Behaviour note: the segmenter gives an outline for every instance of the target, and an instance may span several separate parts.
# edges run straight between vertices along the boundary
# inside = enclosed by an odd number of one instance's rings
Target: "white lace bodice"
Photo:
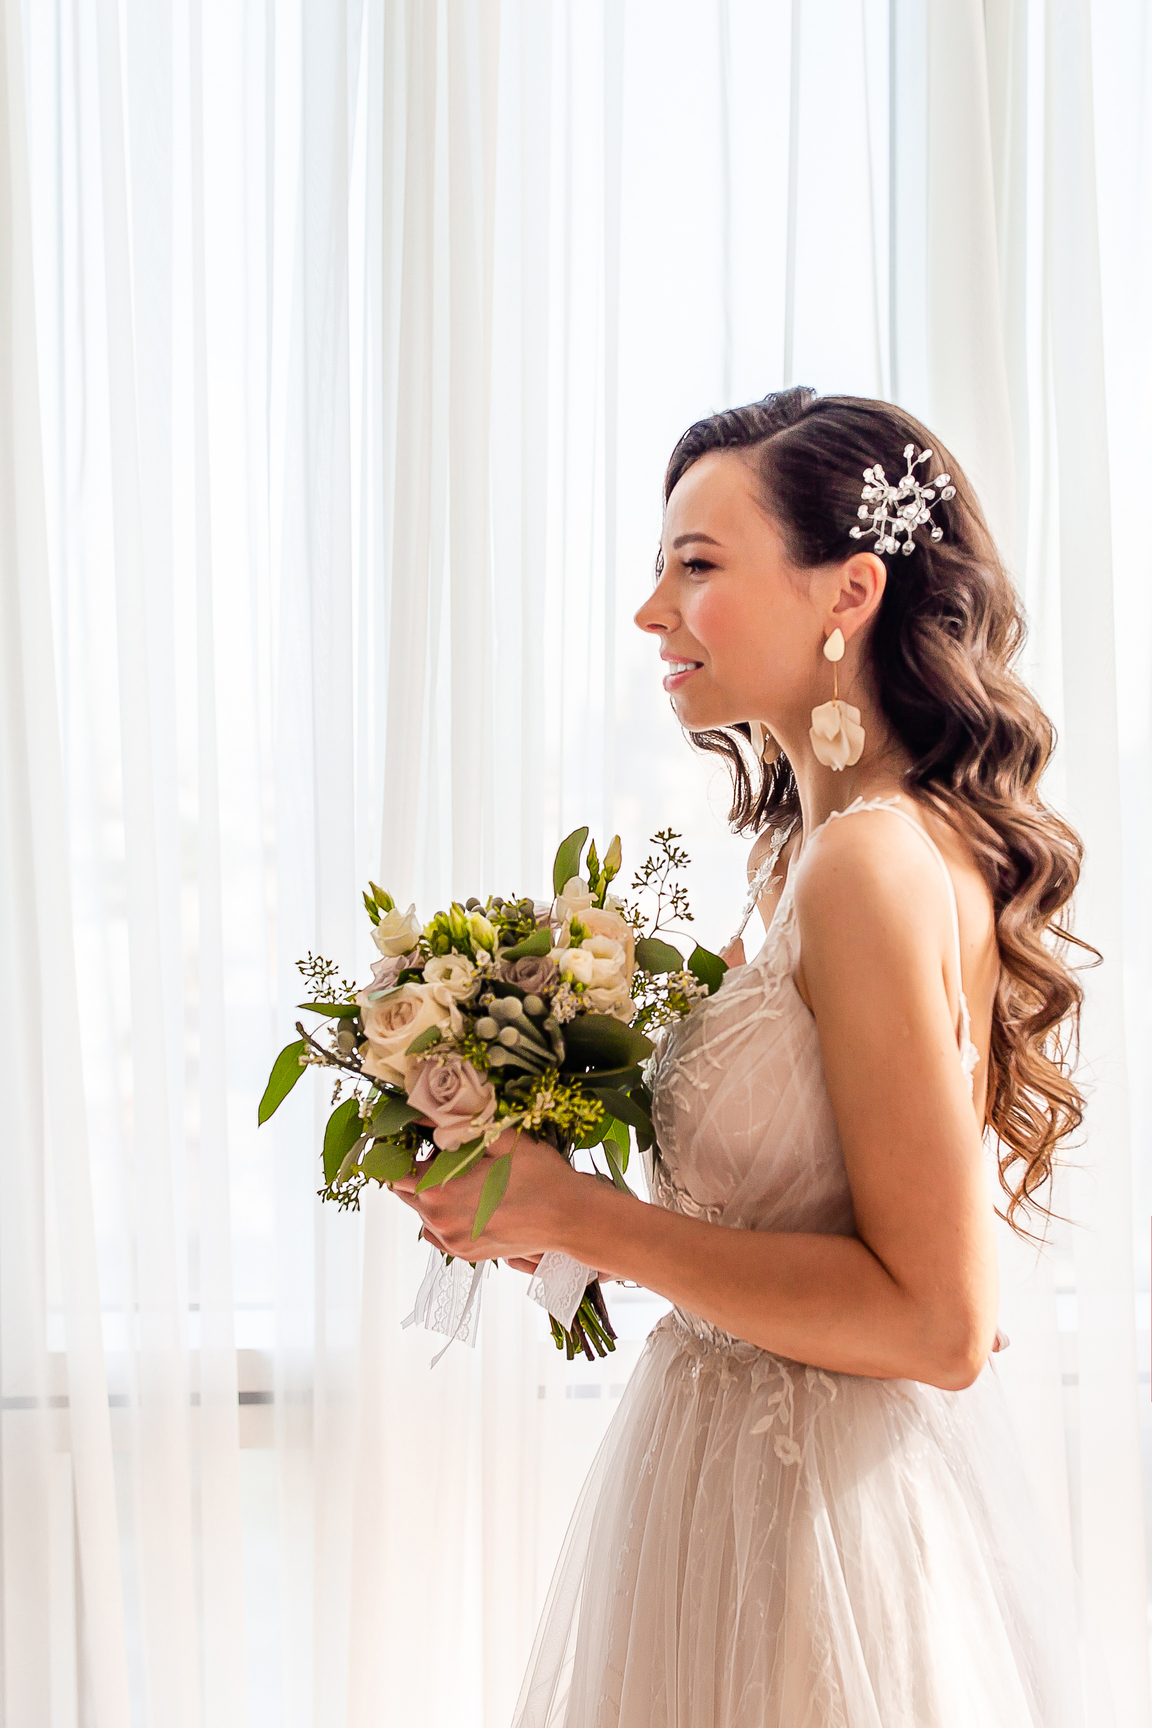
[[[666,1029],[648,1068],[659,1156],[646,1155],[650,1192],[657,1204],[737,1228],[856,1235],[854,1209],[839,1134],[827,1089],[816,1023],[794,982],[800,947],[790,868],[761,949],[747,964],[730,968],[719,991],[684,1020]],[[942,854],[925,830],[894,798],[856,800],[827,820],[864,809],[887,808],[910,824],[938,858],[948,886],[960,980],[959,926],[954,887]],[[958,1055],[970,1085],[979,1052],[971,1041],[969,1009],[961,984]],[[692,1326],[708,1337],[713,1329],[693,1319]]]

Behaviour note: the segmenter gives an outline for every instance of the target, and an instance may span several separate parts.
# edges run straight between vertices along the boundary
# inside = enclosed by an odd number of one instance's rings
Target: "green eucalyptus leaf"
[[[631,1150],[631,1140],[628,1126],[621,1120],[615,1117],[610,1121],[608,1131],[617,1148],[621,1170],[626,1172]]]
[[[637,966],[644,971],[654,975],[683,970],[684,966],[683,956],[674,946],[657,938],[648,937],[637,940],[635,947],[635,957]]]
[[[347,1019],[358,1017],[360,1013],[360,1006],[354,1002],[344,1003],[308,1002],[296,1005],[302,1009],[325,1017]]]
[[[604,1142],[604,1150],[613,1182],[617,1189],[628,1194],[633,1193],[624,1178],[619,1151],[613,1140],[609,1139]]]
[[[559,895],[570,878],[579,875],[581,855],[590,830],[586,825],[570,833],[560,844],[555,855],[553,870],[554,893]]]
[[[615,1118],[641,1131],[651,1131],[651,1119],[649,1114],[629,1096],[615,1089],[605,1088],[597,1091],[597,1095],[604,1106]]]
[[[430,1048],[441,1041],[441,1029],[436,1026],[429,1026],[411,1042],[405,1051],[406,1055],[418,1054]]]
[[[371,1131],[375,1137],[386,1137],[398,1133],[406,1124],[419,1116],[420,1112],[402,1099],[393,1095],[387,1095],[376,1108],[371,1119]]]
[[[360,1168],[364,1175],[382,1184],[396,1181],[412,1173],[415,1162],[413,1152],[388,1140],[377,1140],[368,1147],[361,1161]]]
[[[484,1181],[472,1228],[471,1239],[475,1240],[485,1228],[506,1190],[511,1170],[512,1154],[508,1153],[500,1156],[493,1161]]]
[[[484,1144],[482,1137],[453,1150],[440,1152],[418,1182],[416,1192],[421,1192],[455,1177],[471,1166],[483,1154]]]
[[[348,1098],[334,1110],[327,1123],[323,1144],[323,1163],[325,1183],[332,1184],[352,1146],[360,1139],[363,1132],[363,1125],[359,1112],[359,1100],[354,1096]]]
[[[540,957],[548,954],[553,946],[553,936],[550,928],[545,925],[538,928],[531,934],[510,948],[502,950],[501,958],[505,960],[515,960],[526,957]]]
[[[722,957],[697,945],[688,959],[688,968],[700,982],[706,986],[710,995],[717,991],[728,969]]]
[[[299,1060],[307,1048],[303,1039],[295,1041],[284,1048],[276,1058],[258,1110],[258,1126],[269,1119],[298,1081],[304,1070]]]

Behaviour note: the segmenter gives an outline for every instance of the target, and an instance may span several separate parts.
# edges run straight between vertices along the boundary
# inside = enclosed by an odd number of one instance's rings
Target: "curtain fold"
[[[1152,1431],[1147,1395],[1150,1096],[1141,1061],[1150,934],[1142,887],[1152,709],[1141,476],[1152,453],[1146,389],[1152,350],[1131,285],[1146,247],[1152,54],[1137,1],[912,0],[340,0],[170,0],[0,0],[0,929],[13,965],[0,1013],[0,1579],[5,1722],[356,1728],[384,1719],[495,1728],[507,1720],[575,1492],[661,1303],[639,1291],[610,1292],[621,1347],[599,1364],[565,1364],[516,1274],[487,1280],[479,1346],[454,1346],[430,1375],[428,1335],[402,1327],[425,1261],[410,1211],[375,1193],[354,1216],[317,1204],[317,1145],[330,1096],[310,1074],[263,1130],[255,1111],[272,1056],[291,1036],[312,958],[363,978],[371,955],[357,903],[370,875],[427,916],[454,895],[541,892],[556,840],[579,822],[624,838],[628,874],[658,827],[683,835],[700,939],[721,941],[743,896],[743,851],[725,831],[723,776],[684,746],[631,615],[648,589],[666,455],[691,419],[790,382],[895,398],[926,419],[971,472],[1030,612],[1026,671],[1060,730],[1049,793],[1087,842],[1075,929],[1106,955],[1085,981],[1086,1134],[1056,1197],[1075,1219],[1041,1261],[1004,1235],[1002,1319],[1013,1345],[998,1362],[1057,1549],[1078,1564],[1124,1724],[1150,1721],[1140,1441]]]

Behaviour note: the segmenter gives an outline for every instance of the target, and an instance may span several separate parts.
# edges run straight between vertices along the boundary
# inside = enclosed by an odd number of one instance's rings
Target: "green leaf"
[[[483,1184],[470,1238],[474,1241],[485,1228],[506,1190],[511,1170],[512,1154],[508,1153],[500,1156],[493,1161]]]
[[[512,947],[501,951],[501,958],[505,960],[515,960],[526,957],[539,957],[549,953],[553,945],[553,936],[550,928],[545,924]]]
[[[555,855],[553,870],[554,893],[559,895],[570,878],[579,875],[581,854],[589,832],[588,826],[584,826],[570,833],[560,844]]]
[[[306,1050],[306,1043],[301,1038],[286,1046],[277,1056],[258,1110],[258,1126],[269,1119],[298,1081],[304,1070],[299,1060]]]
[[[418,1054],[428,1049],[441,1040],[441,1029],[436,1026],[430,1026],[415,1038],[405,1050],[405,1055]]]
[[[327,1017],[347,1019],[357,1017],[360,1012],[360,1007],[356,1002],[344,1003],[308,1002],[296,1005],[302,1009]]]
[[[376,1140],[365,1152],[360,1167],[365,1176],[375,1179],[381,1184],[395,1181],[412,1173],[415,1161],[412,1151],[385,1140]]]
[[[597,1090],[597,1095],[605,1107],[614,1117],[641,1131],[651,1131],[651,1119],[649,1114],[629,1096],[615,1089],[606,1088]]]
[[[604,1145],[605,1154],[614,1185],[621,1191],[631,1194],[631,1190],[624,1178],[618,1149],[612,1140],[605,1140]]]
[[[721,957],[697,945],[688,959],[688,968],[700,982],[707,987],[709,994],[714,994],[719,988],[728,968]]]
[[[462,1146],[458,1150],[440,1152],[418,1182],[416,1192],[421,1192],[455,1177],[471,1166],[484,1153],[483,1137]]]
[[[599,1070],[579,1076],[583,1088],[593,1096],[597,1096],[601,1087],[609,1086],[624,1091],[632,1091],[636,1083],[640,1080],[641,1070],[639,1064],[631,1064],[626,1067]]]
[[[609,1124],[609,1134],[619,1149],[618,1153],[621,1170],[626,1172],[631,1150],[631,1142],[628,1126],[622,1121],[614,1117]]]
[[[674,946],[657,938],[640,938],[635,945],[635,957],[637,966],[650,974],[659,974],[682,970],[684,966],[683,956]]]
[[[332,1184],[346,1156],[363,1132],[363,1125],[359,1112],[359,1099],[352,1095],[336,1108],[328,1120],[323,1141],[323,1163],[325,1183]]]
[[[371,1119],[371,1130],[376,1137],[385,1137],[395,1134],[408,1123],[419,1116],[420,1112],[402,1099],[393,1095],[387,1095],[377,1107]]]
[[[566,1072],[579,1072],[590,1069],[604,1069],[632,1065],[650,1055],[655,1047],[650,1040],[613,1016],[591,1013],[579,1015],[564,1024],[563,1031],[566,1052],[564,1066]]]

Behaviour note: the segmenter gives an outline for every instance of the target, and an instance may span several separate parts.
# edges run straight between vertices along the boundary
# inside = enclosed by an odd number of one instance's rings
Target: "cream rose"
[[[496,1108],[495,1089],[481,1075],[472,1063],[451,1051],[440,1057],[419,1057],[408,1096],[409,1103],[434,1125],[433,1141],[440,1150],[453,1151],[474,1138],[493,1120]]]
[[[373,940],[380,953],[387,957],[405,953],[415,948],[423,932],[423,927],[415,914],[414,902],[404,914],[395,908],[383,916],[373,930]]]
[[[862,754],[865,736],[864,730],[860,724],[860,710],[839,698],[812,709],[812,724],[809,735],[814,753],[821,764],[835,770],[855,765]]]
[[[469,957],[455,952],[446,955],[433,957],[424,965],[424,979],[427,984],[444,984],[456,1002],[464,1002],[470,999],[474,992],[478,981],[478,970]]]
[[[567,880],[555,902],[555,917],[565,923],[574,915],[579,915],[583,921],[583,912],[593,905],[593,897],[587,880],[579,876],[573,876]]]
[[[409,982],[381,1001],[371,1001],[363,991],[357,998],[362,1010],[361,1017],[369,1047],[362,1057],[363,1070],[374,1077],[406,1088],[409,1070],[420,1056],[406,1056],[407,1047],[431,1026],[457,1036],[463,1029],[463,1018],[448,986],[444,983],[418,984]]]
[[[589,931],[591,936],[609,938],[621,944],[624,950],[625,968],[625,982],[629,990],[635,965],[635,934],[630,924],[613,905],[602,908],[592,907],[580,914],[581,921]]]
[[[630,1001],[626,951],[623,943],[607,936],[593,935],[577,946],[553,949],[551,955],[564,979],[585,985],[582,1001],[589,1010],[623,1017]]]

